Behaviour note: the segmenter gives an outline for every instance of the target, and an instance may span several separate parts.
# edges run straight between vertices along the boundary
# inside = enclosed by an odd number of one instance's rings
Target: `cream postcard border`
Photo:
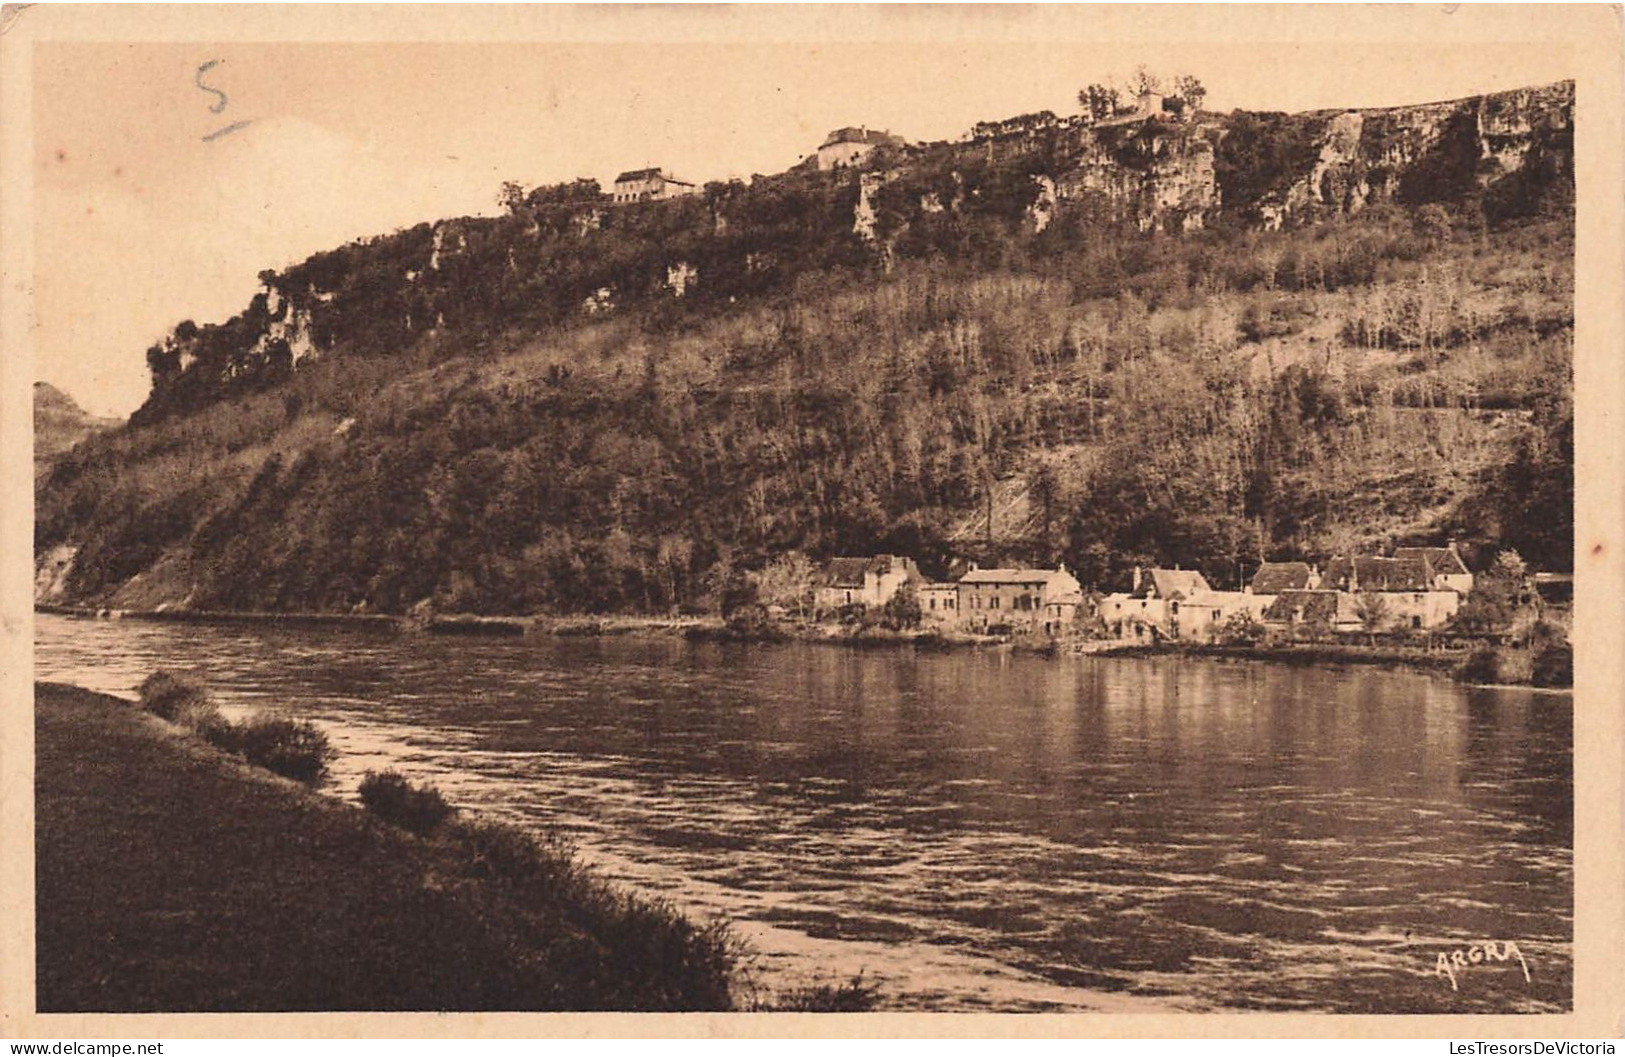
[[[0,1036],[21,1038],[818,1036],[1618,1038],[1625,1030],[1625,783],[1625,474],[1624,250],[1621,8],[1601,5],[1284,6],[744,5],[421,6],[337,5],[68,6],[11,4],[0,15],[0,453],[0,705]],[[32,46],[37,42],[71,41],[739,43],[1050,41],[1076,39],[1203,45],[1428,42],[1444,61],[1462,61],[1476,42],[1566,50],[1577,86],[1575,154],[1578,200],[1575,369],[1576,453],[1575,927],[1574,1010],[1561,1015],[1095,1014],[423,1014],[40,1015],[33,1013],[32,443]]]

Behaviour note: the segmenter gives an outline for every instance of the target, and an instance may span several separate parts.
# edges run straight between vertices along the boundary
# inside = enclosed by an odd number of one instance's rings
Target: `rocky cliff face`
[[[1219,223],[1275,230],[1392,201],[1412,206],[1437,202],[1494,216],[1533,214],[1547,195],[1571,192],[1573,83],[1563,83],[1480,97],[1399,108],[1306,113],[1136,114],[1096,126],[1047,114],[982,125],[960,141],[878,150],[858,169],[826,173],[801,169],[744,183],[714,184],[686,199],[610,207],[591,181],[538,190],[505,217],[449,219],[333,250],[280,273],[263,273],[264,288],[242,315],[216,327],[182,324],[168,340],[148,351],[155,392],[135,424],[281,381],[303,361],[333,350],[395,354],[431,343],[473,353],[506,329],[532,329],[679,300],[691,305],[789,289],[800,274],[831,266],[891,266],[900,258],[963,253],[968,244],[1031,237],[1058,240],[1120,237],[1119,226],[1143,233],[1192,233]]]
[[[1285,191],[1266,195],[1256,206],[1266,228],[1327,214],[1356,212],[1370,202],[1399,201],[1415,205],[1432,201],[1461,203],[1485,197],[1504,211],[1528,206],[1518,199],[1542,189],[1536,185],[1571,179],[1574,83],[1563,83],[1436,104],[1303,116],[1316,126],[1314,159],[1307,172],[1296,174]]]

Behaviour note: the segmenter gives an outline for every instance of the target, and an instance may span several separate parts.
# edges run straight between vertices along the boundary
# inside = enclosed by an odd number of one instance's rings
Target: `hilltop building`
[[[863,127],[847,127],[832,131],[815,154],[818,169],[824,171],[856,165],[869,155],[879,145],[902,147],[905,142],[903,138],[881,130],[869,130]]]
[[[693,183],[677,179],[658,167],[624,172],[617,176],[613,186],[612,199],[615,203],[622,203],[666,199],[694,193],[697,189]]]

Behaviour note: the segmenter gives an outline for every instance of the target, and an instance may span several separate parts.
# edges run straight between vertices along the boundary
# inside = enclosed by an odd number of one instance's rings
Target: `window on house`
[[[1000,608],[1000,600],[998,596],[994,596],[990,601],[990,608],[995,609]]]
[[[1422,621],[1420,616],[1412,616],[1412,629],[1419,629],[1422,625]]]
[[[937,607],[936,598],[929,599],[929,604],[928,608],[934,611]]]

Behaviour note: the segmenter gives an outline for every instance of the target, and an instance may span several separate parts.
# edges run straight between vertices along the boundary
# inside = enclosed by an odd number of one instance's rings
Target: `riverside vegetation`
[[[786,554],[909,553],[933,576],[956,560],[1071,567],[1085,584],[1108,588],[1136,564],[1200,568],[1214,583],[1235,583],[1239,562],[1332,555],[1454,535],[1471,556],[1513,547],[1538,569],[1571,569],[1573,260],[1572,84],[1453,103],[1364,113],[1353,137],[1349,115],[1236,113],[1090,129],[1042,115],[982,126],[968,142],[879,149],[859,171],[807,169],[713,185],[688,198],[606,206],[594,181],[505,193],[505,215],[445,221],[347,245],[274,273],[244,314],[218,326],[183,323],[149,352],[153,394],[125,428],[90,437],[37,484],[36,553],[72,556],[46,599],[133,608],[526,614],[716,612],[742,579]]]
[[[143,725],[123,702],[69,687],[38,687],[41,1010],[130,1011],[341,1009],[683,1010],[852,1011],[873,1006],[878,991],[860,980],[768,994],[753,984],[748,952],[723,923],[697,925],[665,902],[642,897],[598,879],[561,841],[459,813],[433,788],[415,786],[396,773],[369,774],[360,787],[361,803],[383,828],[338,801],[265,782],[209,753],[203,742],[308,786],[317,784],[333,754],[323,734],[308,722],[258,716],[238,725],[223,720],[199,679],[160,670],[140,687],[140,707],[171,726]],[[96,870],[90,862],[121,848],[121,871]],[[135,887],[117,881],[134,873],[149,882]]]

